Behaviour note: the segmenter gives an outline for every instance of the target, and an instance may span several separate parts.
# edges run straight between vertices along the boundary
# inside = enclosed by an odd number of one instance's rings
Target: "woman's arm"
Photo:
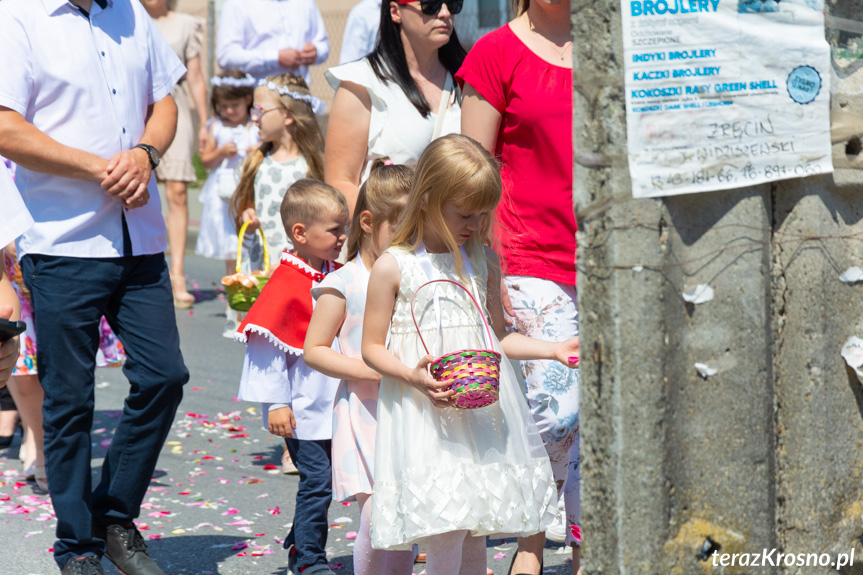
[[[495,153],[496,142],[502,117],[499,111],[495,108],[471,86],[466,83],[464,84],[461,120],[461,131],[463,135],[470,137],[477,141],[491,154]]]
[[[578,363],[579,351],[579,338],[575,337],[560,343],[540,340],[528,337],[515,332],[506,331],[501,296],[501,276],[500,263],[497,255],[489,248],[485,248],[488,264],[487,303],[492,326],[505,354],[509,359],[520,360],[557,360],[569,367],[576,367]]]
[[[380,374],[371,369],[360,359],[346,357],[332,348],[331,345],[344,321],[346,309],[346,301],[344,295],[331,288],[325,288],[318,298],[311,318],[304,345],[304,357],[307,365],[329,377],[374,383],[380,382]]]
[[[206,124],[208,119],[206,97],[207,89],[201,66],[201,62],[200,55],[187,60],[185,64],[187,69],[186,78],[189,84],[191,95],[195,105],[199,123],[198,141],[200,150],[202,151],[206,142],[208,133]]]
[[[434,359],[430,354],[421,359],[415,368],[410,368],[393,356],[386,347],[386,336],[389,329],[401,276],[397,261],[389,254],[385,253],[374,264],[369,282],[363,326],[362,353],[364,361],[373,369],[383,375],[400,381],[419,390],[429,398],[436,407],[449,407],[449,398],[454,392],[444,390],[449,384],[436,382],[428,372],[427,367]]]
[[[371,118],[371,100],[365,88],[352,82],[342,82],[336,92],[329,119],[325,147],[325,182],[342,191],[348,201],[351,217],[354,209],[359,191],[359,184],[368,151],[369,126]]]

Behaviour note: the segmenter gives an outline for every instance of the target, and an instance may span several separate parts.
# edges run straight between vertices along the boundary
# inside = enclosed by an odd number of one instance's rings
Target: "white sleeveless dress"
[[[380,385],[371,521],[371,537],[373,548],[404,548],[429,536],[459,530],[469,530],[474,537],[496,533],[523,537],[543,531],[554,519],[557,493],[548,456],[510,363],[504,355],[501,364],[500,400],[490,406],[471,410],[435,407],[425,395],[406,384],[384,377]],[[442,298],[440,306],[440,331],[430,303],[434,290],[430,285],[417,296],[416,316],[431,354],[437,357],[445,352],[485,347],[481,319],[465,294],[451,284],[437,284]],[[390,352],[408,366],[415,366],[425,353],[411,318],[411,297],[428,279],[414,251],[392,246],[387,250],[396,260],[402,274],[391,326]],[[452,257],[448,254],[428,254],[435,279],[449,279],[463,283],[455,269]],[[484,311],[488,270],[485,256],[470,258]],[[502,353],[499,342],[492,332],[495,351]]]
[[[387,156],[396,164],[415,165],[423,151],[432,140],[437,114],[432,112],[427,118],[421,115],[396,83],[383,83],[374,73],[366,58],[328,69],[324,74],[335,91],[343,80],[365,87],[372,103],[368,142],[368,151],[361,182],[366,181],[374,159]],[[440,135],[457,134],[461,132],[460,94],[457,89],[453,104],[446,111]]]

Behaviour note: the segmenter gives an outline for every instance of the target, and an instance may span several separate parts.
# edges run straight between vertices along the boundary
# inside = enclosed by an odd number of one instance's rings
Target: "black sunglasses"
[[[446,4],[449,12],[454,15],[460,13],[463,7],[463,0],[419,0],[422,13],[428,15],[435,15],[439,13],[443,4]],[[417,0],[400,0],[396,3],[402,5],[410,3]]]

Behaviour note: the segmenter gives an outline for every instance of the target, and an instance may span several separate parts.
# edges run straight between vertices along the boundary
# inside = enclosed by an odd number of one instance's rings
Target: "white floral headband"
[[[226,77],[218,77],[218,76],[211,78],[210,82],[212,86],[220,87],[225,86],[248,88],[254,87],[256,84],[256,80],[252,76],[247,74],[244,78]]]
[[[265,79],[263,79],[258,82],[258,87],[265,87],[276,92],[281,95],[290,97],[296,100],[302,101],[307,103],[311,106],[314,113],[319,115],[322,114],[326,106],[324,102],[318,98],[308,94],[303,94],[291,90],[285,86],[279,86],[272,82]]]

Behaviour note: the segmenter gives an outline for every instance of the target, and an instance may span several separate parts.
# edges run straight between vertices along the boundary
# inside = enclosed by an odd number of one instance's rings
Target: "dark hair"
[[[398,85],[423,117],[427,117],[431,112],[430,106],[420,91],[410,74],[400,34],[400,26],[392,21],[390,13],[390,2],[385,0],[381,5],[380,33],[374,49],[367,59],[374,73],[383,83],[392,82]],[[454,27],[447,44],[438,49],[438,58],[450,74],[454,76],[462,64],[467,54],[459,41]]]
[[[235,86],[225,85],[219,86],[211,85],[210,107],[211,106],[213,115],[219,116],[218,103],[221,98],[230,99],[242,99],[253,96],[254,86]],[[246,75],[237,70],[227,70],[218,74],[217,77],[222,78],[226,78],[245,79]],[[248,112],[250,115],[251,109],[251,98]]]

